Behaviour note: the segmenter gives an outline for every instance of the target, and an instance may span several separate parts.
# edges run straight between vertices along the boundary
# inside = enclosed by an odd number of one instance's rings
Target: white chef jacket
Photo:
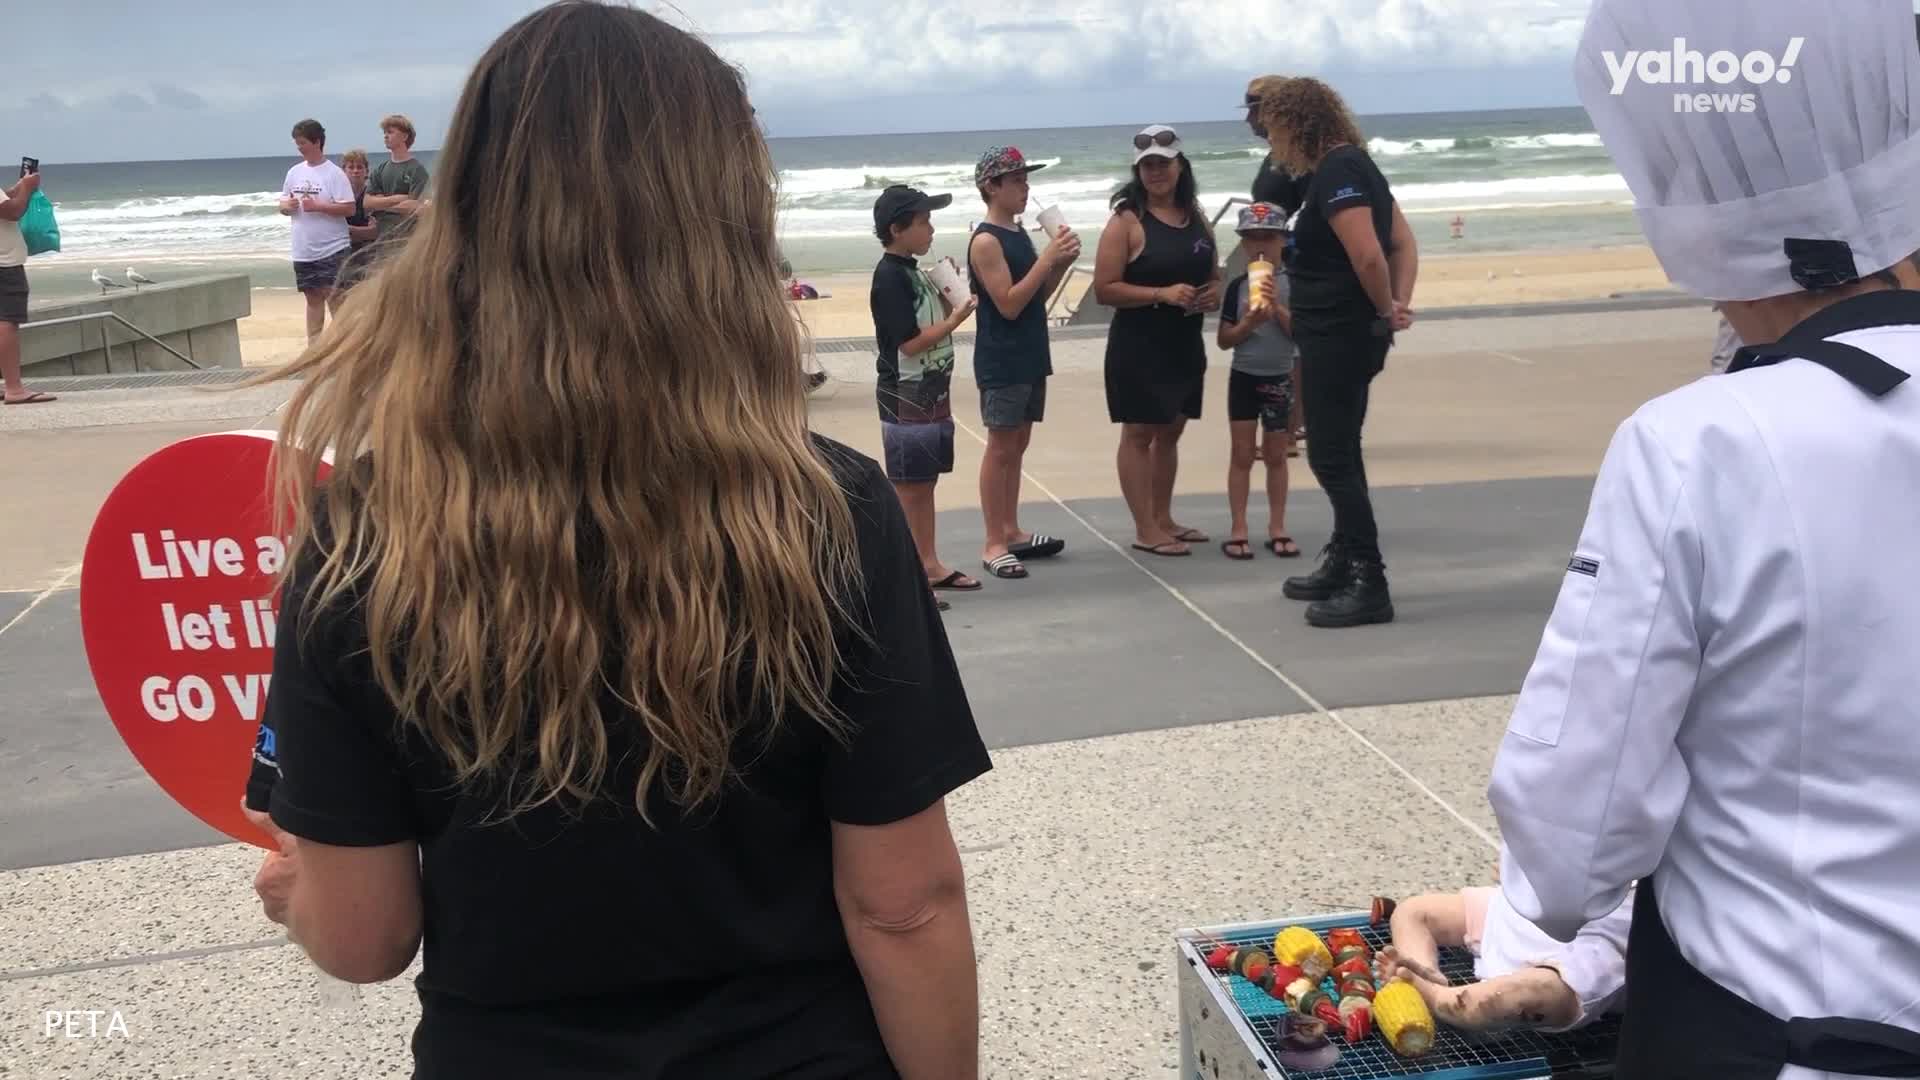
[[[1702,974],[1779,1018],[1839,1016],[1920,1029],[1920,378],[1875,399],[1830,370],[1798,358],[1733,374],[1708,376],[1646,404],[1618,429],[1598,475],[1587,521],[1499,752],[1488,792],[1504,841],[1502,886],[1513,907],[1559,941],[1618,907],[1632,882],[1657,870],[1656,898],[1678,949]],[[1833,334],[1910,373],[1920,370],[1920,325]],[[1785,1080],[1827,1076],[1789,1066]]]

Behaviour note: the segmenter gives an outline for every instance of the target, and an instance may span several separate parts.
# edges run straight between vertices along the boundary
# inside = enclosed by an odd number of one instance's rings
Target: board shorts
[[[1294,384],[1291,374],[1267,376],[1232,370],[1228,382],[1228,414],[1230,422],[1259,421],[1265,434],[1285,433],[1290,430],[1290,422],[1294,401]]]
[[[1035,382],[982,389],[980,400],[983,425],[992,430],[1016,430],[1025,424],[1041,422],[1044,418],[1047,384],[1043,378]]]
[[[882,421],[882,440],[885,473],[889,481],[900,483],[922,483],[936,481],[940,475],[953,471],[955,424],[951,418],[934,421],[905,423]]]
[[[297,261],[293,263],[296,285],[300,292],[335,288],[339,280],[341,269],[347,255],[347,248],[315,261]]]
[[[28,321],[29,284],[24,266],[0,266],[0,322],[22,325]]]

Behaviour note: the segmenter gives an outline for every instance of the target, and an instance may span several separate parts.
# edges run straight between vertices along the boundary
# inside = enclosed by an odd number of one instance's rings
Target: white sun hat
[[[1759,299],[1886,269],[1920,249],[1920,45],[1911,0],[1594,0],[1574,63],[1581,100],[1633,194],[1643,232],[1673,283],[1693,293],[1717,301]]]

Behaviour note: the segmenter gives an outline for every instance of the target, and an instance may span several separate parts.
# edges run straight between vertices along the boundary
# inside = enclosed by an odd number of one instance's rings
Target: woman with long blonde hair
[[[694,37],[636,9],[568,1],[527,16],[491,45],[468,80],[437,161],[438,196],[406,244],[351,295],[330,333],[277,377],[301,380],[283,414],[277,493],[294,513],[260,782],[248,801],[283,845],[255,881],[267,908],[324,972],[356,983],[388,980],[408,969],[424,941],[415,1077],[974,1077],[978,999],[963,877],[943,797],[990,767],[900,506],[876,463],[808,432],[797,330],[778,294],[774,170],[739,74]],[[334,467],[318,481],[314,457],[325,449]]]

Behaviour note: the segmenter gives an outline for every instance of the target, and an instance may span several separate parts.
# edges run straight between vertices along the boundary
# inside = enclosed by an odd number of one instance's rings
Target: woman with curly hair
[[[1284,79],[1264,92],[1257,110],[1277,164],[1294,176],[1312,175],[1296,224],[1294,252],[1287,261],[1295,337],[1304,369],[1304,420],[1313,437],[1308,444],[1309,466],[1333,506],[1334,528],[1319,565],[1311,574],[1287,580],[1283,592],[1291,599],[1312,601],[1305,616],[1314,627],[1344,627],[1392,621],[1393,613],[1362,456],[1361,437],[1372,379],[1382,370],[1395,333],[1412,325],[1410,302],[1418,267],[1414,236],[1385,179],[1366,150],[1364,138],[1341,96],[1319,79]]]

